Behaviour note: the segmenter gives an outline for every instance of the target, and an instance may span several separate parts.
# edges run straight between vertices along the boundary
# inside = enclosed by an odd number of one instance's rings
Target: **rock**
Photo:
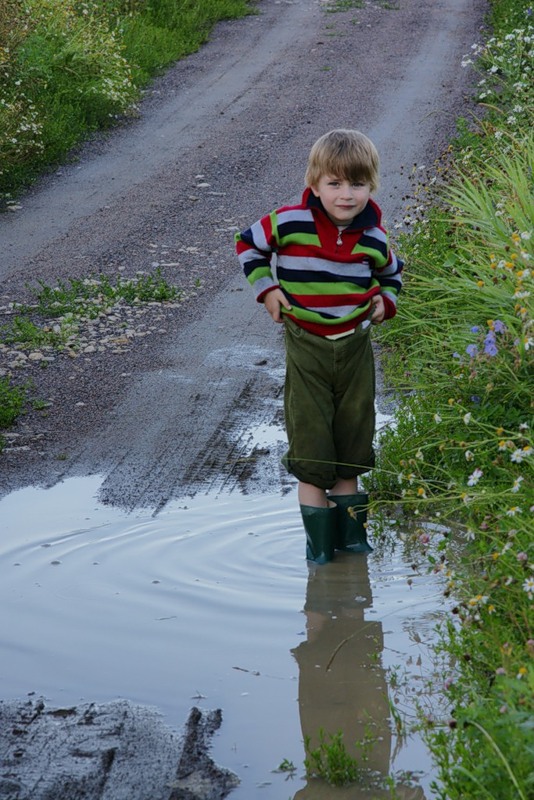
[[[0,701],[0,799],[5,800],[137,800],[222,800],[240,781],[235,774],[216,765],[209,756],[208,749],[212,735],[220,727],[222,715],[220,710],[206,711],[193,707],[182,733],[176,733],[166,726],[156,710],[122,701],[101,704],[89,703],[67,708],[47,708],[42,698],[26,701]]]

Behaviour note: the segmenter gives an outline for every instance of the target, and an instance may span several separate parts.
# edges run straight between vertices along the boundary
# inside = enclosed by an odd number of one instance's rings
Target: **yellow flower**
[[[484,286],[484,282],[480,279],[476,282],[478,287],[482,287]]]
[[[496,429],[496,434],[501,437],[504,432],[504,428],[500,427]]]

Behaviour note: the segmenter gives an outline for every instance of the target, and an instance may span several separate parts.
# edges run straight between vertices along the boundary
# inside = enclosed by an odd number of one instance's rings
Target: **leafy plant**
[[[319,746],[311,748],[311,738],[307,735],[304,740],[306,755],[304,763],[307,775],[320,777],[333,786],[343,786],[358,781],[362,775],[358,760],[349,754],[343,740],[343,735],[341,731],[334,734],[327,735],[324,730],[319,729]]]
[[[7,429],[13,424],[22,411],[25,399],[25,391],[20,387],[12,386],[8,378],[0,378],[0,429]]]

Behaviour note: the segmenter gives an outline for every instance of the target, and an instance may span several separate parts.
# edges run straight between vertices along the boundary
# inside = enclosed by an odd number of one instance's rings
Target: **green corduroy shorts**
[[[301,481],[326,489],[332,488],[339,479],[350,479],[369,471],[374,466],[375,458],[372,444],[375,430],[375,378],[374,361],[369,328],[358,327],[353,334],[334,340],[311,334],[286,318],[285,323],[286,368],[284,403],[285,419],[289,448],[282,461],[287,470]]]

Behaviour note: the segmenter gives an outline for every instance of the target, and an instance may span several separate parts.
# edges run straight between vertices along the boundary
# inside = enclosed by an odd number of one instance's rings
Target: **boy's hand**
[[[376,325],[381,323],[384,319],[385,315],[385,304],[383,299],[381,295],[376,295],[372,298],[373,310],[371,317],[371,323]]]
[[[269,291],[264,300],[264,304],[266,308],[273,320],[278,323],[282,322],[281,306],[291,311],[291,306],[282,291],[279,288]]]

